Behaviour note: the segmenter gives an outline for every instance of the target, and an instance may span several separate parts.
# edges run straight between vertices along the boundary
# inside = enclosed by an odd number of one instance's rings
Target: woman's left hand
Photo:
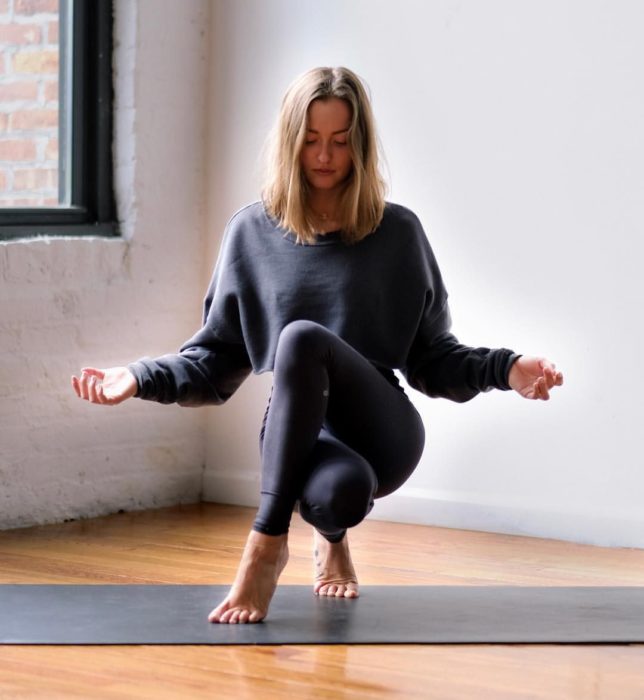
[[[557,371],[554,364],[545,358],[539,357],[522,356],[513,363],[509,373],[508,380],[510,387],[525,398],[546,400],[550,398],[549,391],[554,386],[559,386],[563,384],[563,374]]]

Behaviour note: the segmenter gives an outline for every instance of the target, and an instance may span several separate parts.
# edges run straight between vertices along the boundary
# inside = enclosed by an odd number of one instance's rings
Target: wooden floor
[[[0,699],[35,698],[129,699],[150,698],[320,699],[369,698],[512,700],[571,699],[644,700],[644,645],[605,646],[533,645],[277,646],[273,647],[143,646],[0,646]],[[255,510],[204,503],[53,525],[0,532],[0,583],[159,583],[220,584],[232,581]],[[357,573],[362,584],[549,585],[644,585],[644,550],[605,549],[548,540],[370,521],[366,521],[349,533]],[[280,581],[288,585],[312,582],[311,528],[294,515],[289,543],[290,559]]]

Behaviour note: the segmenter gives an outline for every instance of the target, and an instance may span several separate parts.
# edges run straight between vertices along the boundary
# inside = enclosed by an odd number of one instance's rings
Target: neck
[[[313,212],[322,218],[334,219],[339,207],[340,199],[337,193],[330,191],[318,191],[310,192],[308,200],[309,205]]]

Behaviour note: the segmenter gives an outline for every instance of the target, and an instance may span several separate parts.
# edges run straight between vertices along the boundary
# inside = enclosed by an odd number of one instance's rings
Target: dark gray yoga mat
[[[76,585],[0,584],[0,644],[237,644],[250,645],[308,644],[575,643],[621,643],[644,642],[644,587],[403,586],[362,586],[359,599],[341,599],[313,596],[311,586],[278,586],[267,617],[262,623],[239,625],[208,623],[207,614],[227,595],[229,585]]]

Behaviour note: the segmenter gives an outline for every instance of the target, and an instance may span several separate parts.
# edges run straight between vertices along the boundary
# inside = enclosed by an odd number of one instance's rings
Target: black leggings
[[[299,514],[331,542],[340,542],[348,528],[360,523],[373,507],[374,499],[392,493],[408,479],[421,457],[425,436],[421,417],[404,392],[392,384],[364,357],[336,335],[317,323],[300,319],[284,326],[276,349],[273,386],[260,436],[260,451],[262,458],[261,499],[252,529],[270,535],[287,533],[294,506],[299,499]]]

